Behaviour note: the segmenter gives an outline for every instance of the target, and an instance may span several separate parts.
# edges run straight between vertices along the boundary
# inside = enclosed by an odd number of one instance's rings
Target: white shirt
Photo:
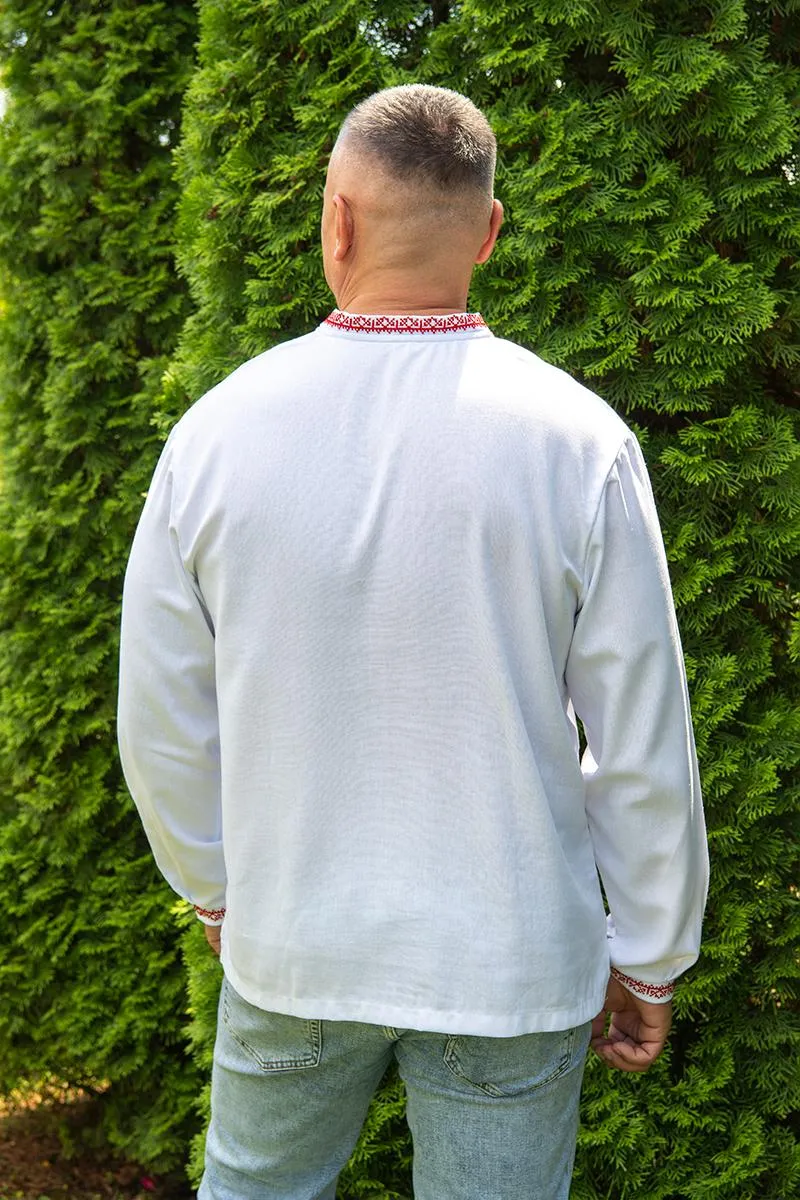
[[[300,1016],[491,1036],[567,1028],[592,1018],[602,1007],[610,962],[640,995],[661,1001],[698,954],[708,861],[686,682],[663,545],[645,465],[633,435],[607,404],[562,371],[491,333],[476,314],[421,318],[351,316],[337,312],[311,334],[278,346],[243,365],[195,404],[174,427],[161,456],[134,541],[124,587],[118,734],[124,772],[160,869],[173,889],[222,926],[222,963],[234,987],[254,1006]],[[574,709],[583,721],[589,746],[581,765]],[[611,910],[607,925],[598,872]]]

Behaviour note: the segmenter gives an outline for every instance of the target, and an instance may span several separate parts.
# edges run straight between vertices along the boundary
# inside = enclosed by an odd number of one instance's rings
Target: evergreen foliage
[[[333,305],[322,275],[318,230],[325,162],[344,114],[380,86],[419,80],[461,89],[486,110],[498,134],[506,225],[492,261],[477,273],[471,298],[497,333],[523,343],[606,397],[641,435],[659,505],[688,663],[712,850],[712,886],[703,956],[676,993],[677,1026],[666,1055],[645,1077],[613,1075],[589,1062],[573,1200],[786,1200],[800,1191],[798,941],[798,564],[800,485],[797,448],[800,42],[799,0],[494,0],[341,0],[199,0],[199,65],[189,81],[196,15],[190,3],[6,0],[0,15],[0,53],[11,102],[0,136],[0,893],[13,932],[0,963],[0,1090],[50,1073],[78,1085],[110,1081],[104,1134],[153,1166],[183,1156],[211,1053],[220,972],[194,919],[159,880],[121,782],[113,739],[118,603],[124,560],[163,434],[189,404],[246,358],[313,327]],[[411,1195],[398,1081],[386,1079],[340,1189],[342,1197]],[[176,937],[188,966],[194,1066],[183,1056],[184,985]],[[177,259],[195,308],[171,269],[176,187],[181,186]],[[169,155],[186,86],[183,132],[173,180]],[[191,1172],[199,1174],[202,1136],[195,1139]]]
[[[171,178],[170,152],[192,56],[197,21],[193,6],[154,0],[51,0],[50,7],[27,0],[5,0],[0,17],[0,57],[9,106],[0,126],[0,474],[3,484],[0,524],[0,894],[7,930],[0,962],[0,1091],[49,1076],[104,1092],[102,1135],[155,1169],[181,1163],[196,1116],[197,1071],[186,1057],[185,990],[170,893],[157,875],[135,812],[122,786],[114,735],[119,597],[126,557],[159,442],[152,425],[154,397],[189,306],[185,289],[175,278],[171,254],[176,188]]]
[[[488,112],[501,144],[497,186],[508,216],[495,256],[476,276],[472,297],[497,334],[515,339],[584,381],[616,407],[641,436],[659,503],[688,664],[711,840],[713,877],[703,958],[677,991],[677,1027],[666,1055],[645,1077],[612,1075],[593,1060],[587,1072],[574,1200],[785,1200],[800,1189],[798,1010],[798,710],[797,557],[800,538],[797,431],[800,215],[798,173],[800,5],[757,0],[544,0],[385,5],[367,0],[282,6],[247,0],[201,0],[200,65],[188,92],[178,174],[184,187],[178,257],[196,304],[169,372],[162,407],[164,430],[190,402],[245,358],[314,326],[333,305],[322,278],[317,232],[325,162],[338,126],[351,105],[382,85],[419,80],[461,89]],[[396,1094],[388,1084],[374,1105],[369,1132],[342,1183],[342,1195],[395,1195],[410,1190],[396,1138]]]
[[[322,273],[317,244],[325,167],[341,117],[360,99],[383,85],[384,58],[364,36],[364,4],[348,0],[333,9],[323,0],[293,6],[264,5],[258,0],[212,1],[199,4],[198,67],[186,94],[182,140],[176,154],[177,177],[183,188],[178,221],[177,263],[196,302],[165,380],[159,422],[164,434],[188,404],[244,361],[276,342],[309,330],[332,305]],[[401,1086],[391,1075],[380,1090],[351,1163],[343,1174],[339,1192],[347,1196],[378,1195],[390,1200],[408,1186],[409,1152]],[[185,933],[184,951],[189,973],[196,1054],[202,1068],[210,1066],[221,972],[208,963],[208,948],[200,930]],[[193,1140],[189,1173],[196,1184],[202,1173],[204,1130]],[[208,1118],[210,1084],[205,1084],[200,1111]],[[405,24],[405,12],[391,18]]]
[[[492,269],[476,279],[475,299],[496,327],[576,375],[611,402],[640,432],[659,504],[689,671],[712,854],[712,887],[702,960],[681,985],[676,996],[677,1026],[667,1055],[643,1078],[611,1078],[591,1062],[584,1091],[584,1122],[573,1195],[583,1200],[606,1196],[785,1199],[800,1186],[798,1010],[798,676],[789,654],[789,635],[797,598],[800,497],[795,412],[799,373],[797,268],[800,222],[797,170],[800,18],[774,6],[728,2],[705,5],[666,3],[531,5],[524,29],[509,22],[503,7],[467,3],[431,47],[432,71],[455,59],[470,65],[453,82],[486,103],[502,144],[499,190],[509,207],[509,224]]]

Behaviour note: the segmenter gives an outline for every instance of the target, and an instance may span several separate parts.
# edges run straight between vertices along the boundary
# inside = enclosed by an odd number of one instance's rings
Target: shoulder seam
[[[583,596],[586,590],[586,567],[594,530],[598,521],[602,504],[609,478],[618,462],[623,449],[633,435],[631,430],[627,430],[618,446],[611,462],[605,474],[601,485],[593,519],[588,530],[581,568],[581,591]]]

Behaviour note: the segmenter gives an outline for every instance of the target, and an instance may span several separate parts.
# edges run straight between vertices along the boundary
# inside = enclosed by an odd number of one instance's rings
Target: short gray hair
[[[345,119],[339,138],[375,155],[389,173],[398,178],[432,185],[443,191],[478,190],[491,199],[496,158],[496,139],[487,118],[468,98],[450,89],[419,84],[412,84],[389,88],[373,94],[356,106]]]

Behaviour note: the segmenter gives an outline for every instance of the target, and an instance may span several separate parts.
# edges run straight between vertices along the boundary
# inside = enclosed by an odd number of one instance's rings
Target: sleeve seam
[[[206,625],[213,639],[215,640],[215,626],[209,610],[202,593],[196,573],[187,566],[181,544],[175,510],[176,504],[179,500],[178,463],[174,448],[168,471],[170,483],[169,531],[173,535],[178,558],[177,567],[184,585],[188,590],[193,600],[199,607]]]
[[[622,451],[632,436],[631,432],[626,430],[625,435],[619,445],[604,477],[599,493],[594,515],[587,535],[581,570],[581,596],[578,608],[579,613],[583,605],[587,590],[586,577],[587,563],[595,529],[598,522],[602,505],[611,473],[617,465]]]

